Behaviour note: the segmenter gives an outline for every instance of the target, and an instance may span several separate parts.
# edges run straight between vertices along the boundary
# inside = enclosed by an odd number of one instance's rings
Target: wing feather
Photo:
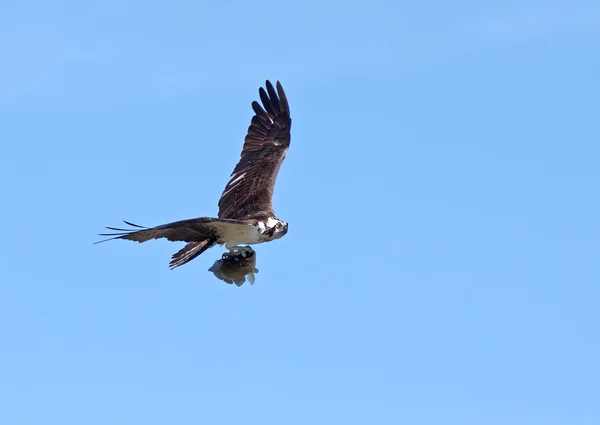
[[[229,181],[222,194],[219,203],[219,218],[243,220],[273,216],[272,198],[277,175],[290,144],[291,121],[288,101],[280,82],[276,82],[276,89],[270,82],[266,80],[266,90],[260,87],[259,94],[262,106],[257,101],[252,102],[252,108],[255,113],[249,126],[239,161],[234,170]]]
[[[103,233],[99,236],[108,236],[109,238],[103,240],[95,243],[99,243],[115,239],[124,239],[142,243],[154,239],[165,238],[170,241],[182,241],[186,242],[201,241],[211,236],[211,232],[196,219],[184,220],[150,228],[144,228],[141,226],[125,222],[134,228],[130,229],[125,229],[110,227],[106,228],[115,232],[111,233]]]
[[[224,225],[235,226],[242,226],[245,228],[249,224],[235,220],[230,220],[206,217],[178,221],[150,228],[137,225],[126,221],[124,222],[133,228],[128,229],[124,229],[112,227],[107,227],[113,233],[103,233],[98,235],[103,236],[109,237],[96,243],[104,242],[115,239],[122,239],[134,241],[142,243],[154,239],[165,238],[170,241],[197,242],[201,242],[210,239],[220,239],[219,231]]]

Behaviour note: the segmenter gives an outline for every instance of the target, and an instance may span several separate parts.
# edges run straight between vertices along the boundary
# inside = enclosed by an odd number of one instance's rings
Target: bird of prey
[[[248,128],[240,158],[222,194],[218,204],[218,218],[202,217],[178,221],[150,228],[124,221],[131,228],[125,229],[106,227],[116,233],[104,233],[99,235],[111,237],[98,242],[120,239],[143,242],[153,239],[165,238],[170,241],[180,241],[188,243],[182,249],[173,255],[170,264],[172,269],[187,263],[215,245],[225,244],[231,255],[250,250],[252,248],[240,246],[268,242],[280,238],[288,232],[288,223],[277,218],[273,210],[272,200],[276,177],[290,145],[291,118],[287,97],[280,82],[276,82],[276,90],[267,79],[266,90],[260,87],[259,94],[262,105],[255,101],[251,103],[255,113]]]

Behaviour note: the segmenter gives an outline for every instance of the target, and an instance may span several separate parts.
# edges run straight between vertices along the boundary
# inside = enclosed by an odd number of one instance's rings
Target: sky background
[[[0,214],[4,226],[0,252],[0,423],[9,425],[184,424],[458,424],[598,424],[600,383],[600,7],[597,2],[501,1],[352,2],[332,1],[101,1],[2,1],[0,5]],[[122,240],[93,246],[104,226],[119,226],[123,219],[150,226],[217,213],[217,201],[238,158],[258,88],[267,79],[283,81],[293,116],[292,145],[278,178],[274,199],[277,215],[291,224],[284,239],[256,247],[259,272],[255,285],[229,286],[206,271],[224,250],[216,247],[185,266],[170,272],[168,260],[183,245],[162,240],[139,245]]]

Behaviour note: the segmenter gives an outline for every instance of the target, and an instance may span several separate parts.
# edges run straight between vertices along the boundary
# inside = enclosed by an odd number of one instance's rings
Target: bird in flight
[[[117,239],[125,239],[142,243],[152,239],[165,238],[170,241],[181,241],[187,243],[182,249],[173,255],[170,264],[171,270],[192,260],[213,246],[225,244],[231,255],[251,251],[250,247],[240,246],[268,242],[280,238],[288,232],[288,223],[277,218],[273,210],[272,200],[276,177],[290,145],[291,118],[288,101],[282,86],[278,80],[275,88],[267,79],[266,90],[260,87],[259,94],[262,105],[255,101],[251,102],[255,114],[252,119],[245,138],[240,158],[222,194],[218,204],[218,218],[202,217],[178,221],[150,228],[124,221],[131,228],[125,229],[106,227],[116,233],[104,233],[99,235],[110,237],[96,243]]]

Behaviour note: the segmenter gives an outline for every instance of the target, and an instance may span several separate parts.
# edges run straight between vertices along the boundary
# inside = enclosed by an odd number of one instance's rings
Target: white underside
[[[231,249],[236,246],[241,245],[251,245],[265,242],[269,240],[267,236],[260,233],[264,230],[263,223],[259,223],[258,227],[247,224],[239,224],[214,222],[209,225],[217,230],[220,237],[217,243],[226,244],[226,249]]]

